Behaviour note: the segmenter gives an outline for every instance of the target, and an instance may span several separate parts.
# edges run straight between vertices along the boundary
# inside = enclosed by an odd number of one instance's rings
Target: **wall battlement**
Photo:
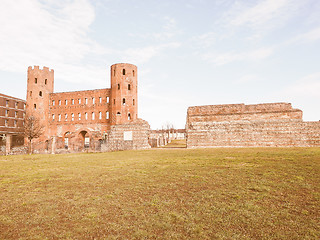
[[[54,69],[49,69],[49,68],[44,66],[43,69],[39,68],[39,66],[32,66],[34,67],[30,66],[28,67],[28,71],[33,70],[39,70],[49,72],[54,72]]]
[[[252,120],[264,120],[289,119],[302,120],[302,110],[292,108],[291,103],[267,103],[265,104],[254,104],[250,105],[240,104],[213,105],[190,107],[188,109],[188,118],[189,122],[198,121],[225,121]]]
[[[297,109],[293,109],[291,103],[285,103],[279,102],[281,103],[270,103],[256,104],[246,105],[242,103],[240,104],[233,104],[213,105],[197,106],[189,107],[188,110],[188,114],[191,115],[195,115],[226,114],[230,114],[253,113],[265,113],[270,112],[293,111],[302,111]]]

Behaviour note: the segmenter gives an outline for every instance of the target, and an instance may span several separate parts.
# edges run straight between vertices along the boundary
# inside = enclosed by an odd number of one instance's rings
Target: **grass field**
[[[43,155],[0,156],[0,239],[320,239],[320,148],[289,148],[287,149],[206,149],[198,150],[176,149],[155,149],[144,151],[130,151],[94,154]]]

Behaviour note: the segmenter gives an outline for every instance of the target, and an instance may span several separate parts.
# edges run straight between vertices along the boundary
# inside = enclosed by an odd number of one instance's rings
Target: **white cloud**
[[[217,38],[217,34],[213,32],[208,32],[194,37],[191,39],[193,44],[196,44],[203,48],[207,48],[211,46],[216,42]]]
[[[305,97],[308,98],[312,98],[320,100],[320,72],[312,74],[311,74],[304,77],[296,82],[292,85],[283,90],[280,94],[288,97],[295,98]]]
[[[224,13],[222,18],[218,21],[220,25],[222,21],[223,25],[225,25],[225,29],[230,30],[235,34],[236,32],[241,31],[241,33],[244,33],[243,28],[247,28],[246,31],[249,30],[246,39],[255,41],[261,39],[262,37],[276,29],[280,28],[284,26],[292,19],[299,14],[301,10],[304,6],[306,4],[305,1],[297,0],[262,0],[260,1],[235,1],[230,9]]]
[[[308,32],[304,33],[300,35],[295,38],[294,38],[293,42],[310,42],[320,40],[320,27],[319,27],[317,28],[316,28]]]
[[[58,66],[69,66],[69,71],[73,71],[71,65],[78,65],[87,55],[92,53],[97,54],[106,53],[108,50],[100,46],[88,36],[89,28],[95,18],[95,12],[93,7],[88,0],[52,1],[45,1],[41,2],[36,0],[18,0],[14,1],[8,0],[1,1],[0,16],[0,50],[1,54],[0,63],[0,70],[15,72],[25,72],[28,66],[33,65],[47,66],[54,69]]]
[[[251,52],[241,52],[217,53],[219,54],[214,53],[206,54],[203,56],[205,60],[211,61],[213,64],[219,66],[231,63],[231,62],[240,61],[251,61],[264,59],[272,55],[274,51],[274,49],[270,47],[271,48],[262,48],[250,51]]]
[[[138,65],[146,62],[152,58],[153,57],[160,55],[162,51],[169,49],[176,48],[180,47],[181,44],[177,42],[171,42],[173,43],[168,43],[164,44],[154,45],[142,48],[131,48],[124,51],[124,60],[129,62],[133,62]]]
[[[231,20],[231,24],[236,25],[234,26],[246,25],[246,24],[254,26],[261,25],[277,16],[287,6],[290,1],[288,0],[266,0],[260,2],[256,5],[245,10],[241,12]]]

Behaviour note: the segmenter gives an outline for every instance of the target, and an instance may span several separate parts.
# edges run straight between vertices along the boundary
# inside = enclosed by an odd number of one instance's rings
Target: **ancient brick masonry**
[[[298,109],[293,109],[290,103],[273,103],[269,104],[248,105],[242,104],[218,105],[188,107],[186,128],[187,134],[187,148],[214,147],[303,147],[320,146],[320,122],[306,122],[302,121],[302,111]]]
[[[81,91],[54,93],[54,71],[45,67],[41,69],[37,66],[28,68],[27,104],[26,109],[26,114],[38,117],[44,127],[44,134],[34,143],[34,149],[38,152],[54,153],[59,152],[99,151],[104,150],[140,149],[147,148],[147,145],[149,125],[142,120],[138,120],[137,107],[137,66],[125,63],[111,65],[111,88]],[[125,137],[133,133],[133,140],[126,140]],[[122,147],[118,147],[120,141],[122,141]],[[117,142],[117,147],[113,144]],[[106,144],[112,144],[107,147]]]
[[[25,112],[25,101],[17,98],[2,94],[0,94],[0,154],[7,154],[11,152],[23,152],[24,150],[23,146],[24,142],[23,131],[23,124]]]

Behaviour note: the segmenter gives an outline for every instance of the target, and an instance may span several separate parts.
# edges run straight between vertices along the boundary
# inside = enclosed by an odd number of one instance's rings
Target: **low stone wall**
[[[277,121],[246,121],[224,122],[193,122],[189,124],[187,132],[187,148],[222,147],[307,147],[320,146],[320,122],[305,122],[297,120],[279,120]]]
[[[125,124],[115,125],[111,126],[111,128],[108,132],[105,141],[101,146],[101,152],[110,151],[129,150],[146,149],[150,148],[148,141],[149,134],[150,128],[149,123],[141,119],[136,120],[136,121]]]

